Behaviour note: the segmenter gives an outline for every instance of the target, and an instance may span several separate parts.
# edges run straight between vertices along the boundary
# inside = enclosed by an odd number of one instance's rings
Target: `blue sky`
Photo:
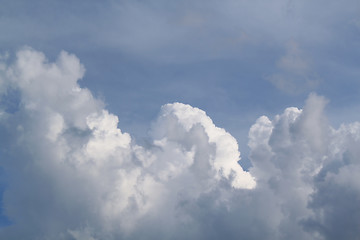
[[[355,109],[358,101],[359,21],[359,5],[357,1],[338,2],[334,1],[273,1],[266,3],[259,1],[210,1],[206,2],[198,1],[87,1],[2,1],[1,18],[1,51],[12,53],[26,44],[54,59],[62,49],[77,55],[87,70],[80,84],[89,88],[97,95],[104,97],[109,109],[119,115],[123,128],[141,136],[149,121],[156,116],[159,106],[165,103],[178,101],[188,103],[206,110],[218,124],[230,130],[238,139],[243,138],[243,132],[236,133],[244,124],[247,129],[257,116],[264,114],[276,114],[286,106],[301,106],[308,93],[314,91],[332,100],[328,107],[334,111],[343,111],[343,107]],[[276,65],[287,53],[287,45],[292,42],[297,45],[300,54],[294,57],[307,64],[309,68],[297,74],[295,69],[284,69]],[[287,75],[294,86],[278,88],[268,80],[274,74]],[[306,79],[316,82],[313,87]],[[135,133],[140,126],[142,133]]]
[[[310,146],[303,149],[312,159],[332,159],[337,153],[328,153],[320,147],[329,136],[314,129],[320,120],[331,129],[337,129],[343,124],[359,121],[360,93],[360,2],[355,0],[337,1],[294,1],[290,0],[256,1],[233,0],[215,1],[139,1],[57,1],[53,0],[15,1],[0,0],[0,51],[2,57],[0,89],[1,97],[0,110],[22,126],[21,122],[32,118],[28,108],[20,109],[36,99],[52,103],[44,109],[52,109],[64,119],[64,137],[70,143],[85,136],[86,132],[78,119],[88,119],[92,112],[99,112],[103,108],[118,118],[118,128],[130,135],[133,143],[145,148],[150,144],[165,148],[164,154],[174,151],[173,145],[161,145],[158,138],[173,139],[172,131],[163,133],[159,125],[166,129],[176,114],[191,112],[198,114],[198,122],[205,130],[203,137],[194,126],[197,138],[217,142],[211,138],[212,127],[197,108],[204,110],[217,127],[224,129],[236,139],[242,159],[241,167],[248,171],[260,181],[269,178],[263,171],[264,166],[256,166],[258,158],[265,159],[258,151],[261,140],[249,147],[249,131],[257,127],[270,125],[280,129],[281,121],[294,125],[287,130],[294,135],[289,141],[295,146],[300,138],[319,138],[321,143],[309,141]],[[69,55],[57,60],[62,50],[75,55],[85,69],[84,75],[80,66],[71,72],[79,81],[75,83],[71,80],[64,88],[77,84],[83,89],[89,89],[92,95],[84,97],[92,102],[71,114],[73,107],[65,104],[59,110],[52,102],[67,102],[68,97],[61,100],[50,100],[48,95],[35,96],[36,86],[49,91],[53,75],[38,75],[44,82],[38,85],[22,85],[23,76],[25,67],[18,62],[26,58],[26,51],[30,51],[28,64],[32,67],[41,52],[46,59],[39,68],[46,73],[47,63],[54,63],[62,69],[60,63],[69,61],[77,66]],[[12,154],[10,150],[17,137],[11,131],[20,127],[2,122],[2,159],[20,159],[22,155]],[[89,228],[74,224],[68,226],[69,239],[100,238],[108,235],[92,235],[91,228],[104,230],[101,226],[89,221]],[[20,194],[10,187],[9,196],[4,205],[14,222],[19,221],[20,232],[33,234],[34,238],[44,233],[40,227],[38,232],[23,228],[21,214],[11,210],[17,206],[8,202]],[[139,237],[148,230],[147,222],[158,218],[151,215],[132,220],[140,224],[139,231],[125,230],[106,232],[115,238],[121,236]],[[268,136],[274,155],[273,160],[275,165],[295,150],[287,145],[277,148],[276,138]],[[267,222],[261,224],[266,232],[272,232],[275,240],[288,235]],[[8,172],[16,171],[16,167],[4,160],[3,165],[6,185],[21,174],[7,176]],[[296,124],[290,119],[299,112],[287,113],[284,108],[307,106]],[[195,108],[187,109],[177,105],[160,110],[162,105],[176,102],[188,104]],[[188,140],[174,138],[178,144],[198,146],[190,135]],[[287,202],[288,198],[285,187],[273,202]],[[337,234],[319,230],[312,229],[326,239],[331,239]],[[216,207],[213,213],[226,222],[235,216],[221,214]],[[308,223],[317,221],[316,217],[304,214],[300,216]],[[207,218],[198,208],[197,216],[191,216],[192,221],[198,222],[202,217]],[[349,152],[356,158],[357,152],[344,143],[343,152]],[[205,226],[199,226],[189,238],[207,236],[194,234],[205,230]],[[325,230],[334,222],[332,217],[321,223]],[[75,134],[77,128],[85,132],[76,137],[66,138],[68,133]],[[255,212],[248,212],[243,218],[257,220]],[[221,177],[236,185],[225,171]],[[260,192],[251,197],[259,201],[264,193]],[[314,191],[318,191],[320,200],[324,185],[319,186]],[[270,123],[257,119],[264,115],[269,118]],[[154,156],[161,162],[164,156],[154,152]],[[68,75],[59,70],[65,83]],[[180,116],[178,125],[187,126]],[[240,176],[244,172],[231,165]],[[25,148],[21,151],[24,156],[30,153]],[[31,125],[31,131],[39,131],[36,126]],[[27,177],[41,181],[34,174]],[[79,222],[91,216],[84,213],[84,219],[79,218]],[[237,211],[242,211],[244,207],[234,206]],[[14,186],[21,188],[19,181],[15,181]],[[24,222],[32,218],[24,214]],[[283,171],[286,163],[277,167]],[[355,186],[353,194],[360,194]],[[162,121],[162,110],[167,117]],[[213,234],[224,233],[224,228]],[[326,171],[325,164],[318,168]],[[164,232],[165,238],[173,235]],[[232,204],[235,197],[227,200]],[[308,130],[316,135],[307,135]],[[339,130],[337,134],[347,135]],[[360,221],[357,214],[354,221]],[[354,178],[358,179],[359,175],[355,173]],[[174,185],[180,186],[181,180]],[[69,206],[71,201],[64,200]],[[128,231],[130,235],[121,235]],[[232,140],[227,140],[232,147]],[[334,140],[334,144],[342,141]],[[150,234],[156,235],[156,230]]]

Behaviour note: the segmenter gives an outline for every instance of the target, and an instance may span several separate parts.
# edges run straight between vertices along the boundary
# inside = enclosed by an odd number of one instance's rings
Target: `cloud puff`
[[[258,185],[271,190],[275,195],[276,201],[279,205],[282,217],[277,230],[281,230],[278,238],[294,238],[297,231],[296,239],[334,239],[338,238],[357,239],[360,232],[359,228],[360,218],[358,208],[359,203],[358,198],[359,194],[358,181],[360,176],[357,170],[360,165],[358,151],[353,147],[359,144],[360,129],[358,123],[343,125],[337,130],[333,129],[327,122],[323,112],[327,100],[312,93],[306,102],[304,109],[290,108],[286,109],[283,114],[277,116],[271,121],[266,117],[261,117],[252,127],[249,134],[252,162],[255,166],[250,171],[257,179]]]
[[[90,91],[78,85],[78,80],[83,77],[85,69],[74,55],[62,52],[55,62],[49,62],[43,54],[30,48],[25,48],[18,52],[14,64],[2,64],[1,75],[2,100],[8,97],[7,92],[14,92],[16,107],[8,108],[2,107],[0,111],[1,166],[7,174],[7,187],[2,197],[4,213],[13,223],[0,230],[0,238],[11,239],[142,239],[240,239],[356,239],[359,234],[360,215],[358,211],[360,190],[359,179],[359,159],[360,123],[352,123],[333,130],[322,112],[328,100],[315,94],[310,95],[303,109],[289,108],[272,119],[262,115],[249,130],[250,157],[253,166],[247,173],[238,163],[240,155],[236,141],[228,132],[216,126],[203,110],[179,103],[167,104],[162,107],[158,117],[151,126],[148,143],[141,146],[127,133],[118,128],[118,117],[108,112],[101,101],[93,97]]]

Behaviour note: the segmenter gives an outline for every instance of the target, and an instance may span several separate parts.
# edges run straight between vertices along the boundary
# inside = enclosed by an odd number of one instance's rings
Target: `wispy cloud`
[[[287,93],[292,94],[298,94],[307,91],[315,89],[319,83],[320,79],[317,73],[312,69],[311,65],[311,61],[308,59],[295,41],[291,41],[287,43],[285,55],[278,60],[276,64],[277,72],[266,78],[277,87],[277,88]]]

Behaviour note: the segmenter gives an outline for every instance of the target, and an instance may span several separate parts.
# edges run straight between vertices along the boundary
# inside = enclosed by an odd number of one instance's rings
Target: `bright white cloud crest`
[[[327,100],[314,94],[310,95],[303,110],[289,108],[272,120],[264,116],[259,118],[251,128],[249,134],[250,155],[253,166],[248,173],[238,163],[240,156],[236,140],[222,128],[217,128],[204,111],[181,103],[167,104],[163,106],[158,118],[152,125],[150,132],[151,140],[147,146],[139,146],[128,133],[123,133],[118,127],[118,118],[104,109],[104,104],[92,96],[89,90],[80,87],[77,82],[84,74],[84,68],[75,56],[62,51],[56,63],[49,63],[43,54],[26,47],[18,53],[14,64],[2,63],[0,87],[3,99],[12,94],[18,96],[16,110],[1,104],[0,126],[2,143],[1,152],[1,164],[8,176],[8,185],[3,195],[4,212],[14,224],[1,229],[0,236],[7,239],[142,239],[218,239],[222,237],[228,239],[339,239],[355,239],[360,233],[360,218],[359,205],[360,193],[359,174],[360,166],[358,145],[360,140],[360,123],[345,125],[336,130],[329,126],[322,112]]]

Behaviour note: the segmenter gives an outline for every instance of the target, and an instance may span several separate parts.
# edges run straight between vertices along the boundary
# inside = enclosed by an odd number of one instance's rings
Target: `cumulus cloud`
[[[15,225],[3,230],[17,237],[41,235],[46,238],[57,238],[67,233],[76,238],[83,235],[78,230],[88,226],[104,230],[99,232],[133,231],[138,219],[152,212],[157,216],[161,206],[167,206],[166,211],[175,211],[179,200],[177,194],[181,193],[195,198],[205,192],[211,191],[219,181],[227,181],[234,189],[255,187],[255,181],[249,173],[244,171],[238,163],[240,156],[236,140],[224,130],[215,126],[209,117],[199,109],[179,103],[165,105],[152,128],[153,141],[149,147],[138,146],[127,133],[123,133],[118,127],[118,117],[105,110],[102,102],[94,98],[89,90],[79,87],[77,81],[84,75],[84,68],[75,56],[62,51],[55,63],[48,62],[44,55],[29,48],[25,48],[17,53],[16,63],[6,67],[3,72],[9,85],[20,93],[18,109],[13,113],[3,112],[6,116],[2,121],[3,141],[8,141],[8,146],[15,150],[3,149],[2,165],[5,170],[13,173],[14,180],[3,195],[5,211]]]
[[[321,239],[356,239],[360,234],[359,198],[360,194],[359,175],[360,164],[359,159],[360,123],[345,125],[336,130],[329,125],[323,112],[327,102],[325,98],[312,94],[308,98],[303,109],[289,108],[272,119],[261,116],[249,130],[249,143],[252,166],[249,171],[244,171],[239,163],[240,155],[236,139],[223,129],[216,126],[203,110],[181,103],[166,104],[161,109],[158,117],[151,126],[148,145],[140,145],[127,133],[118,128],[118,117],[106,110],[103,103],[94,97],[88,89],[79,87],[78,81],[83,77],[85,69],[74,55],[62,51],[55,62],[49,62],[43,54],[30,48],[24,48],[18,52],[14,63],[2,65],[1,76],[2,99],[6,98],[5,91],[17,92],[16,107],[10,111],[2,107],[0,118],[1,166],[7,174],[7,187],[2,197],[4,213],[11,221],[11,225],[0,229],[0,237],[6,239],[144,239]]]

